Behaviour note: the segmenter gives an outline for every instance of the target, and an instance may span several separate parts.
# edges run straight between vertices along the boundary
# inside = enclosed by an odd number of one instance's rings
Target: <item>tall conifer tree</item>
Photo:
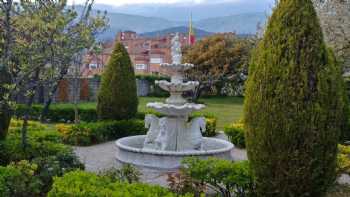
[[[344,89],[340,69],[331,51],[326,48],[318,19],[311,0],[280,0],[270,19],[264,36],[252,57],[247,85],[244,115],[247,142],[248,154],[253,172],[256,178],[258,196],[264,196],[268,197],[275,196],[285,197],[322,196],[335,179],[336,158],[338,137],[341,129],[344,104]]]
[[[97,112],[100,119],[108,120],[108,119],[112,120],[129,119],[134,117],[137,111],[138,103],[136,84],[136,81],[133,67],[132,66],[130,58],[127,51],[121,43],[117,42],[115,45],[112,55],[104,72],[102,78],[102,80],[98,98]]]

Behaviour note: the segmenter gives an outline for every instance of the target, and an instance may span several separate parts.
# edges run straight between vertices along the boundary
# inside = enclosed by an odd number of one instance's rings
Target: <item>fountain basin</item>
[[[164,114],[168,116],[186,116],[191,113],[197,111],[201,110],[206,107],[202,104],[187,103],[182,105],[166,104],[168,103],[153,102],[155,103],[148,103],[146,107],[151,108],[155,110],[160,113]]]
[[[163,80],[161,81],[155,81],[155,84],[162,88],[162,89],[167,91],[170,92],[183,92],[192,90],[196,88],[199,84],[199,82],[191,81],[185,83],[183,82],[170,82]]]
[[[174,152],[176,151],[161,151],[148,149],[144,149],[143,146],[146,136],[142,135],[143,136],[134,136],[130,137],[122,138],[116,141],[116,158],[118,163],[125,164],[131,164],[138,167],[148,168],[160,170],[175,170],[181,168],[181,162],[184,158],[193,156],[198,157],[205,159],[209,157],[215,157],[230,160],[232,160],[231,152],[234,147],[234,145],[227,141],[213,138],[203,138],[203,150],[199,151],[194,150],[192,151]]]

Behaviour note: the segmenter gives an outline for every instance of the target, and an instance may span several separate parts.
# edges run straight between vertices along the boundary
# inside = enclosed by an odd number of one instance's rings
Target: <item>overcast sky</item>
[[[98,4],[107,4],[117,6],[130,4],[134,4],[153,3],[162,3],[167,4],[178,3],[191,4],[210,3],[216,3],[229,2],[233,2],[248,1],[246,0],[95,0],[95,3]],[[73,2],[76,4],[80,4],[86,1],[84,0],[69,0],[67,1],[71,4]],[[267,0],[260,0],[263,1],[269,1]]]

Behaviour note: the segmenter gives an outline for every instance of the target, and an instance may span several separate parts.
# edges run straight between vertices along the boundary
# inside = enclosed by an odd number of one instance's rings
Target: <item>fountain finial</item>
[[[179,37],[179,33],[176,33],[176,34],[173,38],[171,42],[172,46],[171,47],[171,51],[173,64],[179,65],[180,63],[181,65],[182,57],[181,45]]]

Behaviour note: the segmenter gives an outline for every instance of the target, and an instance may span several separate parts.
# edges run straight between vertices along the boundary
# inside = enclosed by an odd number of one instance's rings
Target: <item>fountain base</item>
[[[181,168],[181,162],[184,158],[193,156],[205,159],[209,157],[215,157],[230,160],[232,160],[231,152],[234,147],[234,145],[229,142],[223,140],[212,138],[203,138],[203,150],[197,151],[196,150],[190,151],[164,151],[154,150],[143,148],[144,143],[146,136],[144,135],[142,136],[135,136],[123,138],[116,141],[116,159],[118,163],[125,164],[131,164],[137,167],[147,168],[159,170],[175,170]]]

